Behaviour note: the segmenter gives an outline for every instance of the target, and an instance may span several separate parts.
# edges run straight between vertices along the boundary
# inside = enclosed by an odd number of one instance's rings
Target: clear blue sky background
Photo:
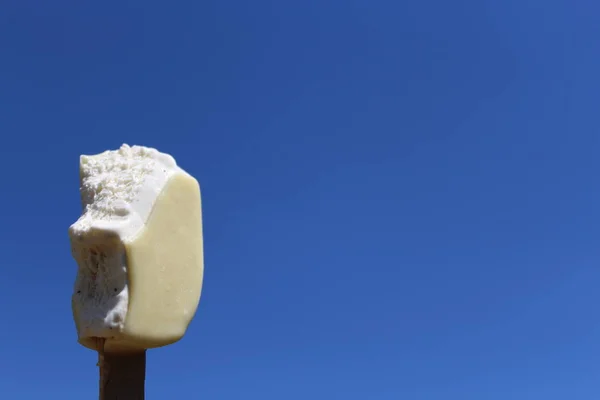
[[[0,131],[2,135],[0,217],[2,257],[0,351],[0,389],[5,399],[95,399],[97,387],[96,354],[78,345],[69,303],[77,265],[71,259],[67,228],[79,215],[78,157],[127,144],[149,145],[174,155],[180,164],[199,179],[203,189],[206,255],[206,279],[200,308],[184,340],[172,346],[148,353],[147,390],[149,399],[409,399],[413,400],[598,399],[600,395],[600,277],[599,102],[600,98],[599,7],[596,1],[487,0],[415,1],[336,0],[272,1],[157,1],[5,1],[0,12]]]

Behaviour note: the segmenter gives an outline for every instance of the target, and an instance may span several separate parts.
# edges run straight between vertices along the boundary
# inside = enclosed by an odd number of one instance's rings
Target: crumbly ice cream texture
[[[202,237],[199,188],[196,180],[180,168],[171,156],[144,146],[129,146],[125,144],[115,151],[106,151],[95,156],[80,156],[80,170],[82,215],[69,229],[73,255],[79,267],[76,279],[72,303],[80,343],[94,349],[97,337],[106,338],[106,346],[115,350],[158,347],[180,339],[194,314],[199,300],[203,271]]]

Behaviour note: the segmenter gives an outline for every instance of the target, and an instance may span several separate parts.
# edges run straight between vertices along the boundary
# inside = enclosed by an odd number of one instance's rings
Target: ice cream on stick
[[[79,265],[72,300],[72,308],[80,344],[98,351],[98,338],[105,338],[104,347],[108,352],[135,351],[164,346],[178,341],[184,334],[198,307],[203,277],[203,249],[200,189],[197,180],[180,168],[171,156],[148,147],[123,145],[120,149],[80,158],[81,199],[83,208],[82,215],[69,229],[73,257]]]

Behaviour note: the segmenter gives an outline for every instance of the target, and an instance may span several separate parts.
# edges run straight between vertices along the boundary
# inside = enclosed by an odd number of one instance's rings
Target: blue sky
[[[2,133],[0,227],[3,258],[0,288],[4,324],[0,330],[0,391],[10,399],[93,399],[98,387],[94,353],[78,345],[69,303],[76,270],[66,230],[79,215],[78,156],[117,148],[123,143],[151,146],[173,155],[181,166],[198,178],[203,189],[206,259],[205,287],[196,317],[182,342],[148,353],[147,390],[149,399],[383,399],[446,400],[597,399],[600,395],[599,259],[600,193],[595,172],[600,168],[599,104],[600,73],[598,5],[591,1],[422,1],[311,0],[301,1],[251,1],[112,2],[6,1],[0,14],[0,129]]]

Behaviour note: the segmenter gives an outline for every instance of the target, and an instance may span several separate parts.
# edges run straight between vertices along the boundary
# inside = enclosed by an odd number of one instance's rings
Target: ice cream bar
[[[123,145],[120,149],[80,158],[80,188],[83,214],[69,229],[72,251],[78,267],[72,300],[72,308],[80,344],[97,351],[98,338],[105,338],[104,349],[110,352],[127,352],[164,346],[178,341],[184,334],[198,307],[203,278],[203,248],[200,189],[197,180],[178,166],[171,156],[148,147]]]

